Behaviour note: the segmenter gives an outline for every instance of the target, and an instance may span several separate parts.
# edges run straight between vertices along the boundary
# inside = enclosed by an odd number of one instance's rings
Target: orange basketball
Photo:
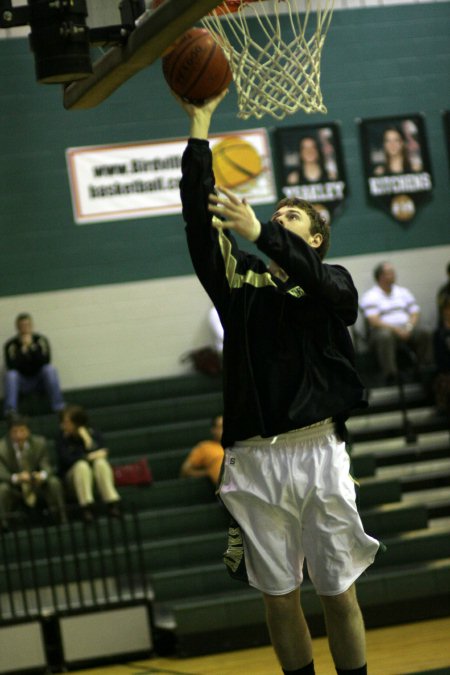
[[[208,30],[201,28],[192,28],[181,36],[181,38],[170,53],[164,56],[162,60],[163,74],[170,88],[181,97],[195,103],[216,96],[228,87],[232,79],[232,74],[228,62],[222,49],[215,41]]]

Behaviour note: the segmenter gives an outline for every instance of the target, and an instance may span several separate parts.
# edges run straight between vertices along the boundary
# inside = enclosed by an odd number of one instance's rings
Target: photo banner
[[[181,159],[186,146],[186,138],[168,140],[73,148],[66,149],[66,156],[75,224],[81,224],[157,216],[181,213],[179,186],[181,175]],[[276,193],[268,134],[264,128],[210,136],[210,144],[213,155],[213,164],[217,184],[231,189],[254,205],[276,202]]]
[[[303,199],[312,203],[329,224],[338,213],[347,195],[347,188],[340,139],[339,126],[335,123],[326,123],[313,125],[282,128],[276,129],[276,142],[278,159],[279,193],[282,197]]]
[[[420,206],[431,196],[433,184],[423,117],[419,114],[364,120],[359,121],[362,145],[364,168],[369,199],[378,207],[386,211],[398,221],[405,223],[411,221]]]

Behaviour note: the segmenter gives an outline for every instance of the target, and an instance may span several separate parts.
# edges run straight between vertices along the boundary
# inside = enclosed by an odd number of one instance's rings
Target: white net
[[[202,23],[213,35],[224,51],[229,61],[238,95],[239,117],[245,119],[254,116],[258,119],[267,114],[280,119],[301,109],[308,113],[327,113],[320,86],[320,72],[322,50],[333,12],[333,0],[316,0],[313,7],[313,0],[243,0],[239,1],[233,0],[233,12],[224,12],[221,6],[202,19]]]

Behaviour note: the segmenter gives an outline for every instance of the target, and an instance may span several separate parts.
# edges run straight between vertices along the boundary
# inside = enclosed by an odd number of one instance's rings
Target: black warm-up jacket
[[[282,282],[268,272],[266,264],[256,256],[240,250],[229,230],[217,230],[211,226],[211,215],[207,209],[209,193],[214,192],[214,179],[209,142],[191,138],[183,155],[182,168],[181,195],[189,249],[195,271],[217,310],[224,328],[223,375],[224,399],[224,423],[223,446],[230,446],[236,441],[258,435],[269,437],[332,417],[339,431],[352,409],[364,405],[364,389],[354,367],[354,351],[347,327],[355,322],[358,309],[358,296],[350,275],[343,267],[322,263],[316,251],[296,235],[274,222],[264,223],[255,245],[289,275],[288,282]]]

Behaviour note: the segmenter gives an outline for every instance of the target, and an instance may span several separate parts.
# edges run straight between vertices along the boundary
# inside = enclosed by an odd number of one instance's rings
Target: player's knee
[[[344,617],[354,612],[359,610],[355,587],[353,584],[348,590],[337,595],[329,596],[320,595],[320,599],[326,612],[331,613],[335,615]]]
[[[295,590],[286,594],[280,595],[275,595],[263,594],[265,604],[268,611],[277,612],[283,612],[290,607],[299,605],[299,590],[295,588]]]

